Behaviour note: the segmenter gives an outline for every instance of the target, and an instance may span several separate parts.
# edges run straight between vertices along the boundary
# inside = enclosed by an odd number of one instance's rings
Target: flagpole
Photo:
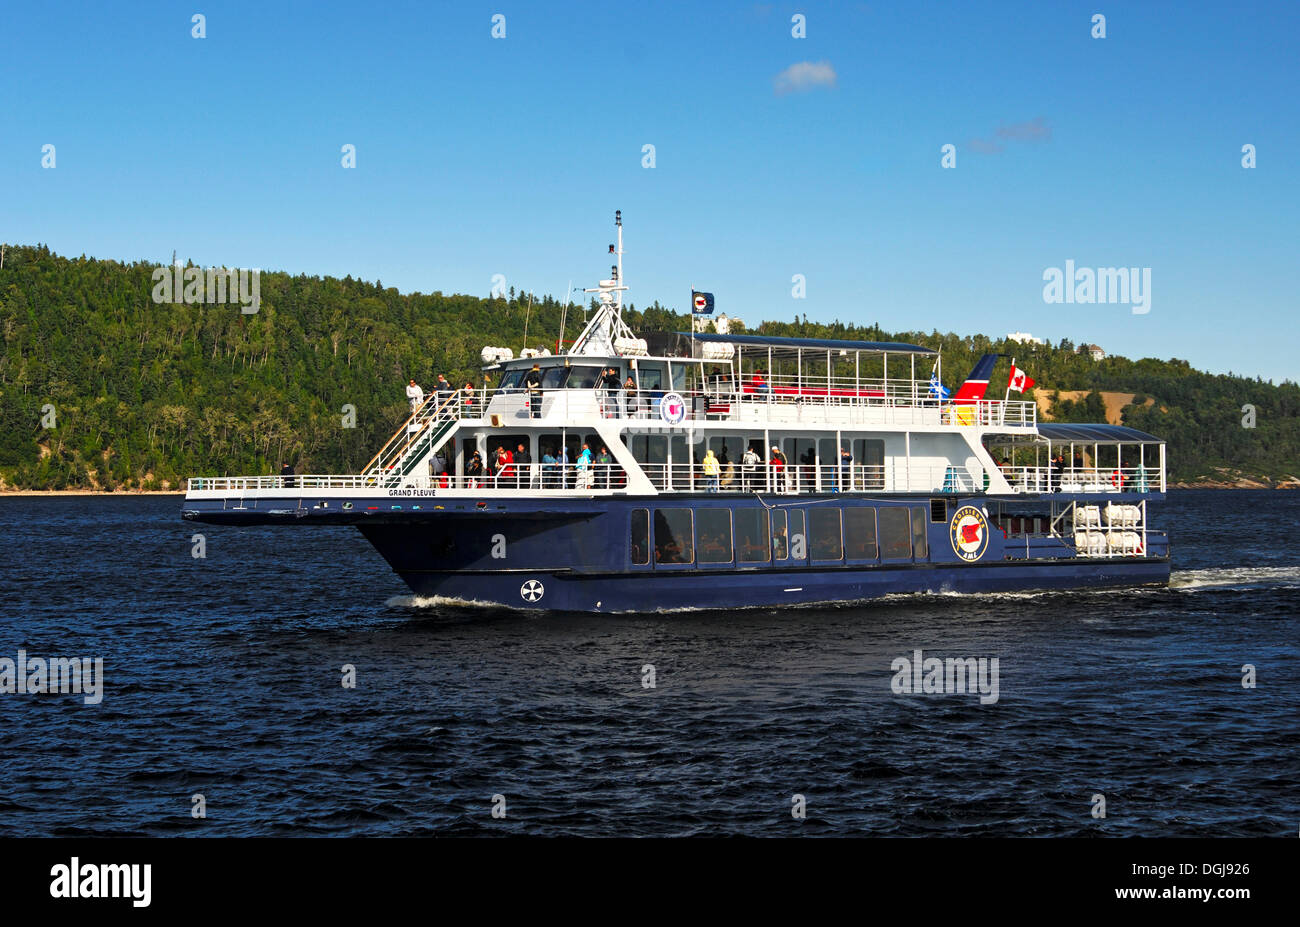
[[[1011,378],[1010,375],[1004,397],[1004,403],[1008,402],[1011,385]],[[1016,370],[1016,362],[1014,357],[1012,357],[1012,371]]]

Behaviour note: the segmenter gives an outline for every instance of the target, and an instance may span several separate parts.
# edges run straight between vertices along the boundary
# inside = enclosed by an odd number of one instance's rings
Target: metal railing
[[[902,468],[860,464],[842,465],[791,464],[778,466],[768,462],[749,467],[734,463],[720,464],[716,476],[706,473],[703,464],[684,464],[642,463],[641,468],[655,489],[665,493],[681,492],[730,493],[768,492],[796,495],[814,493],[930,492],[937,493],[975,492],[980,486],[965,468],[940,465],[931,465]]]
[[[1163,492],[1164,474],[1158,467],[1082,468],[1025,467],[1006,466],[999,468],[1014,491],[1021,492],[1143,493]]]
[[[410,416],[363,469],[363,474],[385,474],[400,468],[408,454],[414,449],[424,450],[420,443],[439,425],[460,419],[466,408],[472,408],[474,403],[458,390],[449,397],[431,393]]]

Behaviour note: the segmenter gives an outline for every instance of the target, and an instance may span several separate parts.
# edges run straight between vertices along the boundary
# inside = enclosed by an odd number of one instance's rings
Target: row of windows
[[[928,513],[924,506],[852,507],[811,506],[806,509],[807,532],[805,536],[805,509],[720,508],[656,508],[651,519],[650,509],[633,509],[630,528],[630,555],[633,565],[659,564],[694,564],[764,563],[811,558],[815,562],[926,558],[928,554],[927,531]]]

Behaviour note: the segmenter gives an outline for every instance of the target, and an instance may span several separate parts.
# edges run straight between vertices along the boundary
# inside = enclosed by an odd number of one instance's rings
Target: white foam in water
[[[1243,567],[1173,571],[1170,582],[1170,589],[1190,591],[1207,588],[1253,585],[1300,585],[1300,566],[1285,566],[1281,567]]]
[[[509,607],[495,603],[444,596],[423,596],[412,594],[389,597],[384,604],[389,607],[422,609],[429,608],[485,608],[497,609]]]

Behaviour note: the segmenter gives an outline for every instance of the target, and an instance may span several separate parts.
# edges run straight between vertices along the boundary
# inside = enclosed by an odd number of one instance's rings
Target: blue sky
[[[624,210],[628,298],[685,308],[691,286],[715,292],[719,309],[752,323],[795,316],[997,336],[1014,330],[1099,344],[1115,354],[1185,358],[1200,368],[1299,381],[1296,269],[1300,242],[1298,4],[1158,3],[418,3],[195,3],[9,4],[0,31],[0,239],[102,258],[192,261],[373,279],[404,290],[488,293],[495,273],[517,287],[563,297],[567,284],[591,285],[607,271],[613,209]],[[1135,316],[1128,306],[1045,304],[1043,271],[1069,261],[1080,267],[1151,267],[1151,312]],[[778,93],[777,76],[798,65],[828,79]],[[205,14],[207,38],[191,38],[192,13]],[[356,169],[340,167],[342,145],[356,145]],[[42,145],[56,145],[56,169],[41,168]],[[1256,145],[1258,167],[1242,168],[1242,145]],[[941,168],[942,145],[956,145],[957,167]],[[506,16],[506,39],[491,38],[493,14]],[[1092,15],[1106,15],[1106,38],[1092,39]],[[793,14],[805,14],[807,38],[791,37]],[[793,274],[806,277],[806,299],[791,298]],[[642,168],[642,145],[655,145],[655,168]]]

